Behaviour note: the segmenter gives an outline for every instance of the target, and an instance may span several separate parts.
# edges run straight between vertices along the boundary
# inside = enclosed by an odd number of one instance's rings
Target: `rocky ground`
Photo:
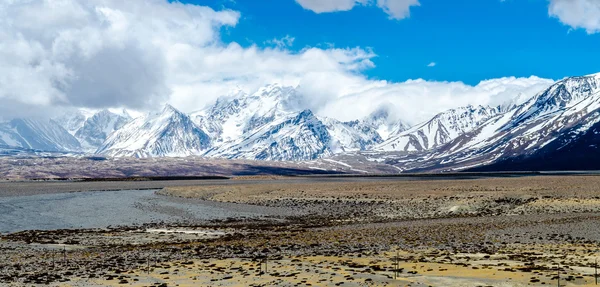
[[[164,195],[188,198],[198,198],[212,201],[298,209],[316,217],[337,218],[353,221],[379,222],[384,221],[431,218],[489,216],[528,214],[575,213],[600,211],[600,176],[542,176],[502,177],[463,179],[400,180],[339,182],[307,182],[273,181],[254,184],[188,186],[167,187],[158,192]]]
[[[564,176],[560,177],[535,177],[408,181],[296,183],[278,181],[248,185],[244,184],[165,188],[160,193],[165,195],[233,203],[260,205],[304,211],[293,215],[261,220],[227,220],[198,225],[179,225],[156,223],[146,225],[89,230],[28,231],[3,235],[0,244],[0,285],[11,286],[51,285],[58,286],[515,286],[595,286],[595,260],[600,254],[600,195],[598,191],[600,176]]]
[[[375,174],[397,174],[398,170],[390,165],[365,160],[351,166],[343,163],[321,160],[300,162],[296,161],[278,161],[236,160],[200,157],[170,158],[115,158],[96,156],[83,156],[75,157],[71,156],[23,157],[9,156],[4,158],[0,153],[0,179],[18,180],[31,179],[84,178],[116,178],[139,177],[207,176],[256,175],[295,175],[357,173],[356,169],[361,168]]]

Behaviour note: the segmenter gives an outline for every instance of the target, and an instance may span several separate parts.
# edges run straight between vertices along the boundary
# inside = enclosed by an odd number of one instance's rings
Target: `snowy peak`
[[[97,151],[97,153],[117,157],[123,156],[144,157],[169,156],[180,156],[199,155],[210,146],[210,139],[187,115],[179,111],[170,105],[166,105],[161,112],[148,114],[131,121],[120,129],[111,134],[101,147]]]
[[[544,158],[539,154],[554,155],[558,158],[564,158],[557,149],[568,151],[569,147],[584,142],[578,140],[587,134],[600,123],[600,79],[594,75],[592,76],[567,78],[558,82],[522,104],[517,106],[503,114],[496,115],[477,127],[455,139],[438,150],[431,157],[448,165],[453,165],[457,163],[471,167],[480,166],[498,162],[510,162],[515,158]]]
[[[289,113],[284,116],[275,118],[260,125],[245,134],[241,140],[233,141],[214,147],[206,155],[214,157],[237,158],[265,160],[310,160],[332,155],[338,153],[365,150],[382,141],[376,131],[360,123],[359,121],[344,123],[334,119],[317,117],[311,110],[303,110],[296,113]]]
[[[442,145],[475,128],[486,120],[499,113],[499,109],[495,108],[479,106],[475,107],[469,106],[453,109],[440,113],[435,116],[430,120],[420,124],[389,138],[383,143],[375,148],[376,150],[387,151],[421,151],[433,149]]]
[[[166,124],[183,123],[188,124],[191,118],[186,114],[182,112],[170,105],[166,103],[160,112],[149,112],[146,116],[142,117],[149,121],[159,123]]]
[[[377,144],[383,142],[383,140],[375,128],[360,121],[342,122],[329,118],[321,118],[321,121],[325,124],[332,139],[331,148],[333,153],[360,151],[367,150]]]
[[[91,152],[95,151],[107,138],[111,133],[119,129],[132,119],[126,111],[121,114],[116,114],[106,109],[98,112],[85,120],[82,126],[76,131],[74,135],[80,142],[85,151]]]
[[[483,121],[497,114],[498,110],[497,108],[485,107],[480,105],[476,107],[469,105],[468,106],[454,109],[436,115],[428,124],[436,123],[442,124],[454,131],[458,131],[463,133],[473,128]]]
[[[134,118],[129,111],[125,109],[121,109],[116,111],[106,110],[114,114],[122,117],[131,119]]]
[[[389,123],[391,120],[391,116],[395,113],[392,110],[393,105],[391,104],[384,104],[386,105],[381,105],[367,116],[363,121],[368,124],[372,124]]]
[[[505,102],[498,106],[497,110],[501,113],[505,113],[514,109],[518,106],[525,102],[527,102],[528,98],[523,93],[519,93],[517,96]]]
[[[270,85],[259,91],[261,93],[260,98],[266,97],[267,99],[272,98],[275,103],[274,109],[279,110],[285,112],[291,112],[298,111],[304,108],[303,103],[303,99],[297,92],[295,88],[291,87],[286,87],[279,85]]]
[[[80,151],[80,144],[68,131],[52,120],[14,119],[7,123],[0,124],[0,145],[2,146],[49,151]]]
[[[165,104],[160,112],[155,113],[152,115],[164,118],[171,118],[176,119],[174,118],[183,119],[187,119],[188,115],[180,111],[171,105],[169,104]]]
[[[282,86],[276,84],[266,86],[251,94],[247,94],[239,91],[218,99],[214,105],[202,111],[192,115],[194,121],[211,135],[213,148],[206,155],[215,157],[282,160],[309,160],[341,152],[365,150],[382,141],[378,133],[370,126],[355,122],[343,123],[333,119],[318,117],[309,109],[303,109],[302,97],[297,93],[295,88]]]
[[[200,112],[192,113],[192,118],[194,122],[209,134],[213,140],[214,144],[219,145],[223,143],[233,141],[242,137],[247,133],[261,126],[286,117],[290,114],[296,112],[301,111],[301,100],[293,87],[286,87],[275,84],[260,88],[257,92],[250,94],[237,90],[224,97],[220,97],[215,104]]]
[[[241,108],[252,107],[257,109],[254,113],[261,114],[277,109],[287,111],[297,111],[301,110],[299,100],[295,88],[282,86],[277,84],[272,84],[259,89],[254,93],[248,94],[240,90],[231,91],[227,96],[219,97],[214,105],[206,110],[208,114],[221,115],[226,115],[234,113],[239,113]]]
[[[289,114],[285,117],[275,120],[257,128],[238,141],[227,143],[217,148],[214,148],[206,154],[213,157],[238,158],[266,160],[309,160],[332,154],[330,147],[331,137],[325,125],[309,110],[305,110],[298,113]]]
[[[548,115],[563,110],[571,108],[585,101],[593,101],[599,97],[600,91],[600,77],[593,75],[591,76],[567,78],[556,83],[518,108],[523,111],[516,117],[514,122],[519,122],[544,115]]]
[[[65,111],[61,116],[51,119],[60,125],[70,133],[73,135],[83,126],[86,120],[90,117],[94,115],[93,111],[85,109],[80,109],[73,111]]]
[[[394,120],[395,110],[392,104],[385,104],[387,105],[382,105],[374,111],[368,116],[364,118],[362,122],[366,126],[368,126],[377,131],[382,139],[387,139],[400,133],[408,129],[410,126],[401,120]]]

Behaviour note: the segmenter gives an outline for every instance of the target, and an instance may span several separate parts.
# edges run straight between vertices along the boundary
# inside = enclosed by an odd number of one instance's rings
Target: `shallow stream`
[[[233,217],[259,217],[267,214],[263,210],[251,208],[253,207],[219,205],[208,202],[167,197],[155,194],[155,190],[124,190],[120,191],[106,191],[46,194],[27,196],[0,197],[0,233],[6,233],[34,229],[45,230],[83,228],[100,228],[109,226],[130,225],[163,221],[167,222],[196,221],[202,221],[228,218]]]

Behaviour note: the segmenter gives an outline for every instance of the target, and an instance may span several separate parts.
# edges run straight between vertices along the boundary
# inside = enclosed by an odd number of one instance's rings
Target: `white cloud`
[[[297,3],[301,5],[305,9],[310,10],[316,13],[321,13],[343,11],[348,11],[354,8],[357,4],[362,5],[371,5],[375,3],[380,8],[389,15],[389,18],[398,20],[406,18],[410,16],[410,7],[420,5],[418,0],[296,0]]]
[[[438,64],[436,62],[432,62],[428,64],[427,67],[434,67]]]
[[[400,116],[412,122],[421,120],[442,110],[468,104],[491,104],[498,103],[522,92],[526,94],[536,92],[548,85],[548,81],[536,78],[521,79],[507,78],[483,82],[474,87],[460,83],[432,82],[418,80],[396,83],[370,80],[362,72],[375,66],[372,60],[376,55],[372,50],[360,48],[320,48],[308,47],[298,52],[292,52],[287,47],[293,43],[292,35],[273,42],[273,47],[263,48],[257,46],[243,47],[236,43],[224,44],[219,34],[222,29],[234,29],[241,14],[231,10],[216,11],[211,8],[161,0],[132,1],[112,0],[14,0],[0,4],[0,111],[2,117],[25,116],[61,107],[152,109],[166,101],[187,112],[199,109],[236,87],[251,92],[266,84],[298,85],[306,106],[319,114],[349,120],[364,116],[383,103],[391,103],[398,107]]]
[[[468,85],[461,82],[442,82],[426,81],[421,79],[408,81],[400,83],[392,83],[384,81],[370,81],[363,78],[345,79],[330,79],[330,85],[336,87],[343,85],[339,81],[349,86],[349,92],[327,102],[319,112],[326,115],[334,115],[343,120],[355,119],[357,115],[366,115],[379,106],[389,103],[393,104],[398,110],[399,117],[413,124],[423,121],[442,111],[456,107],[470,105],[487,105],[496,106],[506,102],[521,94],[525,97],[531,97],[551,85],[554,81],[531,76],[533,77],[523,78],[508,77],[483,81],[475,86]]]
[[[549,15],[557,18],[564,24],[576,29],[580,28],[584,29],[590,34],[600,32],[600,1],[596,0],[550,0],[548,11]]]
[[[310,10],[316,13],[320,13],[340,11],[348,11],[352,9],[357,3],[364,3],[369,0],[296,0],[297,3],[301,5],[305,9]]]
[[[156,0],[142,1],[98,0],[43,0],[37,1],[15,0],[0,5],[0,78],[0,98],[16,100],[25,104],[64,105],[99,107],[123,105],[133,108],[144,108],[166,99],[170,93],[168,51],[172,46],[184,43],[191,46],[200,47],[219,41],[219,28],[225,26],[235,26],[239,17],[238,12],[228,10],[217,12],[210,8]]]
[[[266,42],[268,44],[274,45],[276,47],[281,48],[292,47],[295,40],[295,38],[290,36],[291,35],[286,35],[285,37],[281,38],[275,38]]]
[[[381,8],[388,14],[390,18],[398,20],[406,18],[410,16],[410,6],[420,6],[419,0],[377,0],[377,6]]]
[[[371,60],[375,56],[372,52],[358,48],[348,49],[328,49],[308,48],[296,53],[291,52],[285,49],[275,48],[262,49],[255,46],[244,48],[234,43],[223,47],[210,47],[199,50],[192,47],[179,46],[169,53],[171,55],[170,61],[177,71],[172,78],[172,83],[175,88],[169,101],[177,107],[184,107],[189,110],[193,107],[198,109],[218,96],[226,94],[234,87],[239,87],[246,91],[251,92],[266,84],[275,83],[294,86],[304,82],[314,86],[327,83],[328,79],[339,76],[348,77],[361,77],[360,72],[374,66]],[[321,92],[309,94],[309,98],[331,99],[336,94],[329,94],[325,95]],[[337,86],[332,89],[337,89],[341,92],[347,89]],[[308,103],[306,108],[315,108]],[[319,75],[318,79],[313,77]]]

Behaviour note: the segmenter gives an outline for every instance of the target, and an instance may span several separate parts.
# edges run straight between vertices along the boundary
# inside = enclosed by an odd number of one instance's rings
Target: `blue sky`
[[[298,51],[306,47],[327,47],[331,45],[339,48],[354,47],[371,48],[377,57],[373,59],[376,67],[365,72],[372,79],[381,79],[396,82],[419,78],[438,81],[461,81],[473,85],[482,80],[507,76],[526,77],[533,75],[545,78],[559,79],[568,76],[589,74],[600,71],[600,58],[597,53],[600,46],[600,35],[587,33],[584,29],[573,29],[548,14],[548,0],[463,0],[457,1],[435,0],[420,0],[420,6],[411,7],[411,17],[399,20],[389,19],[383,11],[374,6],[358,5],[350,11],[317,14],[302,7],[293,0],[189,0],[183,2],[209,6],[217,10],[227,8],[241,12],[241,17],[236,27],[226,28],[222,35],[223,42],[236,42],[244,46],[253,45],[266,46],[268,40],[289,36],[296,39],[290,49]],[[435,67],[426,67],[430,62],[436,62]]]

